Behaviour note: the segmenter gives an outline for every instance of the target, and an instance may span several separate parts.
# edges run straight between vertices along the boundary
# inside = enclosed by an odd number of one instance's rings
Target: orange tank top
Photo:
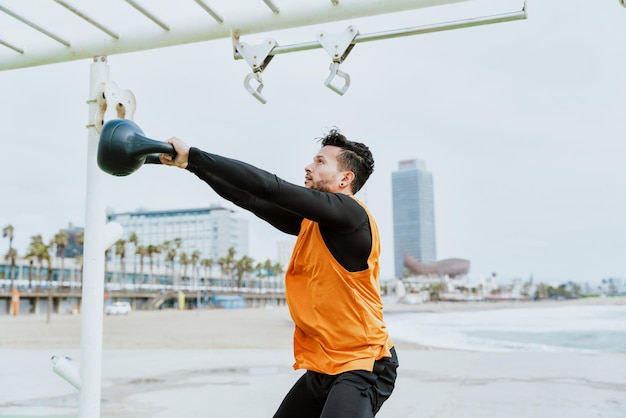
[[[349,272],[338,263],[325,245],[318,224],[307,219],[303,220],[286,275],[286,296],[291,316],[295,323],[294,342],[295,369],[304,369],[332,375],[351,370],[365,370],[372,371],[375,360],[390,356],[391,342],[383,320],[383,309],[379,289],[379,266],[380,240],[377,226],[367,208],[357,200],[368,213],[372,237],[372,249],[368,258],[368,269],[356,272]]]

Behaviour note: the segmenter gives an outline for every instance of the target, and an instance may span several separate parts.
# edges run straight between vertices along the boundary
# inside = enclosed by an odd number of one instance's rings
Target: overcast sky
[[[400,159],[421,158],[433,174],[438,258],[456,257],[471,260],[470,277],[476,279],[495,272],[504,279],[533,277],[537,280],[597,281],[606,277],[626,277],[626,176],[624,128],[626,95],[626,11],[617,0],[531,0],[528,20],[358,44],[340,68],[352,77],[351,89],[342,97],[323,86],[330,59],[322,49],[276,56],[263,74],[266,105],[261,105],[243,89],[243,79],[251,70],[243,60],[233,60],[230,39],[109,57],[111,80],[134,93],[138,102],[135,120],[149,137],[163,139],[176,135],[199,148],[250,162],[297,184],[303,183],[304,168],[318,149],[317,139],[328,126],[338,126],[348,138],[369,144],[377,164],[364,196],[382,229],[382,277],[393,276],[391,174]],[[24,256],[32,235],[42,233],[46,241],[69,223],[84,226],[87,121],[90,59],[73,62],[0,72],[0,137],[4,157],[0,166],[0,226],[14,225],[17,252]],[[223,202],[213,191],[187,171],[147,165],[129,177],[105,178],[106,201],[116,212],[203,207]],[[305,41],[313,41],[317,30],[355,25],[362,33],[458,19],[448,7],[420,12],[414,23],[401,21],[405,16],[346,22],[307,29]],[[258,260],[277,258],[276,241],[285,237],[246,213],[238,212],[250,220],[250,256]],[[256,44],[272,34],[259,34],[243,41]],[[288,44],[288,32],[274,34],[279,44]],[[8,239],[0,241],[1,254],[7,253]],[[470,18],[475,10],[462,10]]]

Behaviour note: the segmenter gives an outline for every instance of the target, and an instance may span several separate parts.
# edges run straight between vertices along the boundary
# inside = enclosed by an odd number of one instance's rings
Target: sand
[[[127,316],[105,317],[103,341],[102,417],[271,417],[285,394],[302,372],[292,370],[291,336],[293,327],[286,307],[231,310],[170,311],[134,312]],[[579,353],[488,353],[447,350],[432,350],[395,339],[401,365],[395,392],[376,417],[386,418],[413,417],[626,417],[626,353],[583,354]],[[80,315],[56,315],[48,325],[45,316],[24,316],[15,317],[0,316],[0,417],[52,416],[69,417],[78,415],[78,391],[52,372],[51,355],[69,356],[80,360]],[[386,315],[407,311],[434,311],[471,309],[530,308],[549,304],[516,303],[434,304],[415,306],[386,304]],[[625,298],[556,303],[626,303]]]

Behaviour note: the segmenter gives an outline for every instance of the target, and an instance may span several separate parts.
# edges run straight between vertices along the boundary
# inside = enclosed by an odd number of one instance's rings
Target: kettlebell
[[[98,145],[97,156],[98,166],[107,173],[116,176],[126,176],[132,173],[145,164],[160,164],[159,154],[177,155],[171,144],[146,137],[138,125],[128,119],[114,119],[106,122],[102,128]]]

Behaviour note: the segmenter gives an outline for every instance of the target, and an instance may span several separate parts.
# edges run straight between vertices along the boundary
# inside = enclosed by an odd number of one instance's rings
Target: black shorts
[[[328,375],[311,371],[307,371],[296,383],[285,397],[273,418],[373,418],[392,393],[397,375],[398,360],[395,348],[391,348],[392,357],[386,357],[376,361],[372,372],[361,370],[350,371],[334,375]]]

